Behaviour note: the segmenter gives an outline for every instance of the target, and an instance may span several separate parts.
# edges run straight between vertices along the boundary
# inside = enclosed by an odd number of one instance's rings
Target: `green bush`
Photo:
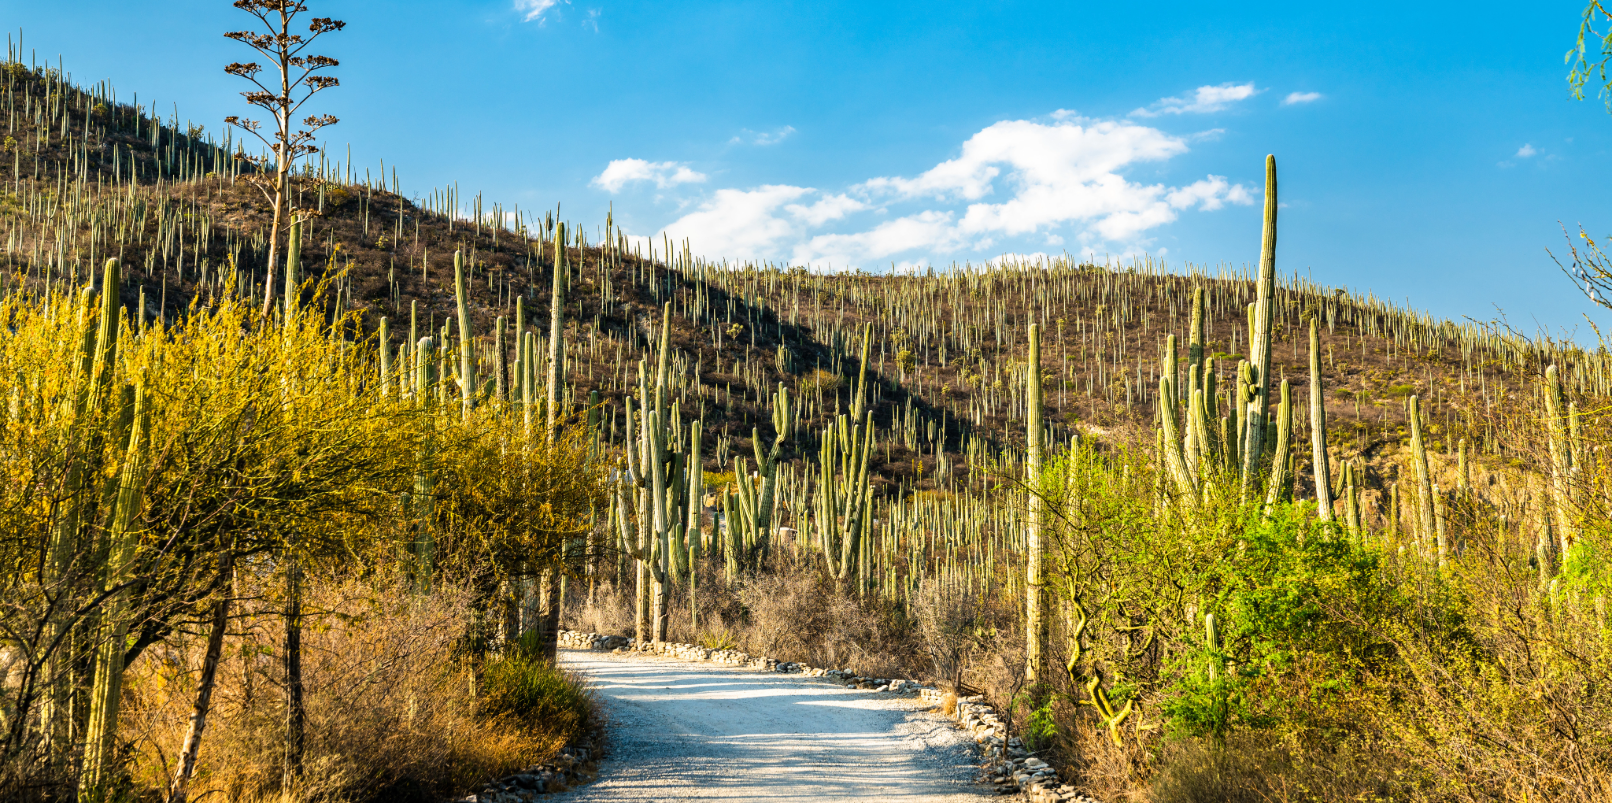
[[[1220,647],[1213,650],[1199,633],[1199,648],[1181,655],[1178,679],[1166,692],[1165,714],[1172,729],[1183,736],[1222,735],[1236,729],[1269,730],[1296,737],[1334,737],[1350,718],[1346,708],[1369,670],[1395,661],[1394,649],[1374,626],[1404,609],[1408,601],[1382,578],[1380,551],[1362,546],[1334,525],[1305,520],[1288,508],[1249,520],[1236,547],[1204,568],[1212,574],[1206,586],[1216,590],[1203,607],[1219,619]]]
[[[588,729],[592,723],[594,699],[591,691],[580,677],[538,657],[530,650],[514,649],[504,656],[486,662],[477,714],[485,720],[499,720],[526,732],[548,734],[568,734]]]

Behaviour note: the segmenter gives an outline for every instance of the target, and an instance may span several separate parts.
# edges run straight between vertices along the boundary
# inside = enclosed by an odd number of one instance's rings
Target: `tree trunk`
[[[283,225],[286,202],[287,189],[286,170],[289,166],[289,160],[282,156],[278,161],[276,168],[276,185],[272,225],[269,237],[269,250],[264,288],[265,293],[261,314],[264,319],[268,318],[272,311],[275,294],[278,254],[278,233]]]
[[[169,795],[169,803],[186,803],[188,783],[194,770],[201,740],[209,712],[226,630],[232,591],[232,581],[226,580],[222,597],[215,605],[202,671],[188,730],[178,757],[176,773]],[[233,574],[233,554],[227,553],[220,571],[226,575]]]
[[[562,569],[552,567],[544,570],[542,575],[540,617],[538,631],[538,645],[541,657],[548,660],[554,660],[557,656],[557,641],[560,618],[560,581]]]

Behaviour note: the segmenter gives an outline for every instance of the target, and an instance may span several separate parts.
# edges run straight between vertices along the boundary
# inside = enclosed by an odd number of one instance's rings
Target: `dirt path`
[[[916,699],[844,688],[818,679],[652,657],[562,649],[561,662],[590,676],[611,718],[611,755],[603,762],[598,780],[577,790],[548,798],[557,801],[974,801],[993,796],[975,783],[971,742]]]

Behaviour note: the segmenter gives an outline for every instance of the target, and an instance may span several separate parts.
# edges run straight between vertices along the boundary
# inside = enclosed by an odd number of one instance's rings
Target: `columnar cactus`
[[[136,549],[139,543],[138,514],[142,504],[149,450],[148,442],[149,418],[143,382],[127,388],[129,423],[123,461],[115,480],[109,480],[112,502],[107,536],[109,546],[102,589],[107,596],[102,612],[98,646],[96,650],[90,706],[81,776],[81,789],[96,795],[103,793],[108,771],[113,764],[113,751],[122,689],[127,629],[128,586],[133,578]]]
[[[1577,532],[1572,495],[1571,476],[1573,469],[1572,454],[1567,417],[1563,414],[1567,406],[1557,367],[1553,364],[1546,369],[1544,386],[1546,423],[1550,462],[1551,492],[1554,504],[1553,517],[1564,556],[1577,539]]]
[[[1435,536],[1435,528],[1433,504],[1433,488],[1423,435],[1419,397],[1413,394],[1409,401],[1409,412],[1411,435],[1412,462],[1417,484],[1417,539],[1424,551],[1430,546]]]
[[[1316,488],[1318,517],[1323,521],[1330,521],[1333,517],[1331,493],[1331,478],[1327,445],[1326,416],[1320,366],[1320,352],[1317,316],[1312,316],[1309,321],[1310,414],[1311,420],[1313,470]]]
[[[1046,628],[1043,618],[1043,587],[1042,500],[1039,493],[1039,487],[1043,456],[1041,363],[1039,326],[1032,323],[1029,327],[1028,358],[1026,368],[1026,447],[1025,481],[1029,491],[1027,502],[1028,517],[1026,536],[1026,683],[1033,688],[1040,682],[1044,659],[1042,654]]]
[[[1256,300],[1252,306],[1249,341],[1251,381],[1248,389],[1246,439],[1242,460],[1242,486],[1245,496],[1257,480],[1256,475],[1263,452],[1264,430],[1269,408],[1271,320],[1275,282],[1275,255],[1277,228],[1277,177],[1274,156],[1268,154],[1266,164],[1266,179],[1263,232],[1259,275],[1256,286]]]
[[[1266,507],[1274,506],[1288,497],[1291,489],[1290,457],[1291,435],[1293,421],[1291,395],[1289,381],[1283,379],[1280,388],[1280,402],[1277,415],[1277,434],[1266,496]]]
[[[457,316],[459,347],[459,380],[462,404],[462,418],[468,421],[475,406],[476,387],[474,349],[474,335],[470,319],[469,303],[462,251],[456,250],[453,257],[455,274],[454,284]]]

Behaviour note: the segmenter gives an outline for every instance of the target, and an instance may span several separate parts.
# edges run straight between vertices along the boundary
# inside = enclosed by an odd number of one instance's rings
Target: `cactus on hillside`
[[[1271,336],[1271,324],[1275,287],[1275,252],[1277,237],[1277,176],[1274,155],[1267,155],[1263,231],[1259,273],[1256,283],[1256,301],[1251,305],[1249,335],[1250,357],[1249,365],[1251,381],[1248,385],[1246,436],[1242,458],[1242,486],[1245,496],[1258,480],[1256,476],[1264,451],[1264,430],[1269,408]]]
[[[1326,416],[1320,366],[1320,349],[1317,317],[1312,315],[1309,320],[1308,336],[1309,342],[1310,409],[1312,441],[1312,468],[1316,486],[1318,516],[1323,521],[1333,520],[1331,492],[1331,478],[1327,444]]]
[[[1033,689],[1040,682],[1044,662],[1043,649],[1047,626],[1043,619],[1043,581],[1044,559],[1042,537],[1042,500],[1039,491],[1043,459],[1041,353],[1039,326],[1032,323],[1029,327],[1028,354],[1026,369],[1026,437],[1025,482],[1028,489],[1026,539],[1026,684]]]

